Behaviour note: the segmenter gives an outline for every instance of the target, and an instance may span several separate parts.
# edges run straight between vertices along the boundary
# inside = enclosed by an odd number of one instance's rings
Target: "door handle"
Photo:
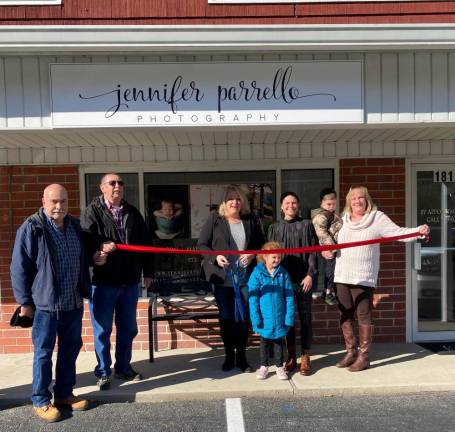
[[[414,243],[414,266],[415,270],[421,270],[421,244],[417,242],[418,243]]]

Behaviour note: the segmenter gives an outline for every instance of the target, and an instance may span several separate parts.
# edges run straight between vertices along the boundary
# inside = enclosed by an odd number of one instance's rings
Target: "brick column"
[[[371,158],[367,159],[345,159],[340,161],[340,212],[344,205],[344,198],[351,185],[363,185],[367,187],[373,200],[381,211],[385,212],[398,226],[404,226],[405,222],[405,160],[401,158]],[[378,283],[374,297],[375,308],[373,315],[375,327],[374,341],[383,342],[404,342],[406,330],[406,279],[405,244],[398,242],[381,245],[381,264]]]

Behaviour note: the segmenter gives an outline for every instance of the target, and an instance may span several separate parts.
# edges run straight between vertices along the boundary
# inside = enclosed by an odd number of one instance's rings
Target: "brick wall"
[[[401,158],[370,158],[366,159],[346,159],[340,161],[340,197],[344,198],[351,185],[358,184],[367,186],[371,196],[380,210],[384,212],[396,223],[401,226],[405,226],[405,160]],[[405,319],[406,311],[405,244],[397,242],[381,245],[381,266],[378,283],[374,298],[375,309],[373,316],[375,324],[375,331],[374,340],[381,342],[405,342],[406,324]],[[344,201],[340,204],[344,207]]]
[[[0,353],[20,353],[32,351],[31,336],[31,330],[9,327],[9,321],[17,305],[12,294],[9,270],[11,254],[16,230],[26,217],[34,213],[41,205],[42,190],[50,183],[61,183],[69,192],[69,210],[72,215],[78,216],[80,212],[79,193],[79,175],[77,166],[23,166],[19,167],[0,167]],[[165,349],[219,345],[218,323],[214,320],[201,320],[200,322],[186,321],[176,321],[171,324],[163,322],[158,322],[159,342],[159,349]],[[134,349],[148,350],[148,301],[144,299],[139,301],[137,316],[139,333],[134,342]],[[82,349],[86,351],[92,351],[94,347],[92,334],[92,330],[88,308],[85,303],[82,335],[84,344]],[[115,346],[115,325],[112,336],[112,342]],[[159,314],[164,312],[159,308]]]
[[[27,352],[31,350],[31,330],[9,328],[9,320],[16,306],[12,292],[9,271],[11,253],[14,242],[15,232],[26,217],[34,213],[41,205],[42,191],[49,183],[59,183],[65,186],[69,195],[69,211],[74,215],[79,215],[79,176],[77,166],[35,166],[26,166],[0,167],[0,353]]]
[[[79,182],[77,166],[26,166],[22,167],[0,167],[0,353],[26,352],[31,351],[31,330],[9,328],[9,320],[16,306],[12,295],[9,273],[10,257],[16,229],[28,215],[32,214],[41,204],[42,191],[47,184],[55,182],[63,184],[69,191],[70,211],[74,216],[79,214]],[[387,159],[346,159],[340,161],[340,198],[344,197],[351,184],[363,184],[367,186],[379,208],[384,211],[399,225],[404,225],[405,217],[405,170],[404,159],[391,158]],[[376,326],[375,341],[405,341],[405,247],[401,244],[381,245],[381,267],[379,285],[376,291],[374,317]],[[200,322],[186,321],[158,322],[159,349],[166,349],[220,345],[217,320],[204,320]],[[341,342],[336,308],[326,306],[322,301],[315,301],[314,306],[314,343],[336,343]],[[148,350],[148,330],[147,311],[148,303],[145,299],[139,301],[138,312],[138,321],[139,333],[134,342],[134,349]],[[93,340],[89,314],[86,306],[83,324],[83,334],[84,350],[89,351],[93,350]],[[115,327],[111,341],[115,342]]]

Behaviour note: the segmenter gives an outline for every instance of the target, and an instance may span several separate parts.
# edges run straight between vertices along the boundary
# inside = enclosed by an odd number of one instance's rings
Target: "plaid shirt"
[[[80,267],[81,245],[74,227],[65,218],[63,231],[57,226],[53,220],[46,215],[48,230],[52,237],[56,251],[56,255],[58,287],[58,302],[55,308],[59,311],[70,311],[82,307],[83,303],[82,298],[77,288],[80,274]]]
[[[117,229],[118,232],[122,242],[125,243],[125,230],[123,222],[123,206],[118,207],[113,205],[106,200],[105,199],[105,203],[106,207],[112,216],[115,222]]]

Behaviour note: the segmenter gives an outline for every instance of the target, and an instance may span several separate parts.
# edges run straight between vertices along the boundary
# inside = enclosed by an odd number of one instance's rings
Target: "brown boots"
[[[359,325],[359,342],[360,348],[357,350],[357,340],[354,331],[353,321],[344,321],[341,325],[347,352],[343,359],[336,364],[337,367],[342,368],[347,367],[349,371],[354,372],[361,371],[369,367],[369,352],[372,340],[373,326],[371,325]]]
[[[288,351],[288,357],[285,363],[284,367],[286,372],[293,372],[297,365],[296,357],[296,353],[295,344],[294,346],[288,345],[287,349]]]
[[[356,361],[347,369],[351,372],[356,372],[361,371],[366,369],[370,366],[369,359],[369,352],[372,340],[373,326],[371,325],[359,325],[359,352]]]
[[[341,325],[342,332],[344,337],[346,348],[346,354],[343,359],[336,363],[336,367],[341,368],[345,368],[349,366],[356,361],[358,355],[357,344],[357,339],[355,335],[354,330],[353,322],[348,320],[349,321],[344,321]]]
[[[288,346],[288,358],[284,365],[285,371],[288,372],[292,372],[296,369],[297,365],[297,361],[296,352],[295,346]],[[305,350],[302,354],[301,357],[300,367],[299,371],[301,375],[307,376],[311,374],[311,365],[309,352]]]
[[[310,356],[308,352],[309,351],[304,351],[302,355],[301,354],[300,373],[302,375],[307,376],[311,375],[311,369]]]

